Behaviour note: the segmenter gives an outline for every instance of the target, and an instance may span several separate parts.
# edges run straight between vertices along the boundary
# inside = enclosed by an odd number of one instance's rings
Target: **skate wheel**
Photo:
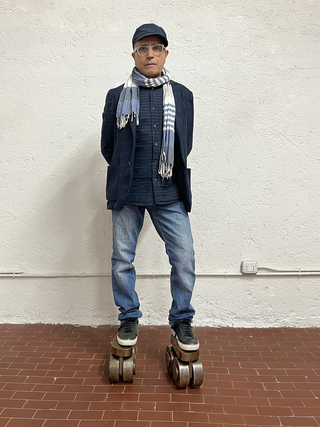
[[[189,370],[189,364],[185,362],[183,362],[176,358],[174,358],[172,368],[172,374],[174,383],[177,388],[184,388],[188,386],[190,377]]]
[[[123,359],[122,372],[122,377],[124,382],[133,382],[133,377],[135,369],[135,363],[133,355],[126,359]]]
[[[203,367],[200,359],[196,360],[198,361],[193,362],[192,367],[192,378],[190,382],[190,386],[195,386],[193,387],[201,386],[203,382]]]
[[[166,365],[169,375],[173,374],[172,373],[172,369],[173,361],[175,356],[174,351],[172,347],[167,346],[166,351]]]
[[[119,358],[115,357],[114,355],[110,354],[109,369],[109,379],[111,383],[118,382],[119,382],[120,370],[120,365]]]

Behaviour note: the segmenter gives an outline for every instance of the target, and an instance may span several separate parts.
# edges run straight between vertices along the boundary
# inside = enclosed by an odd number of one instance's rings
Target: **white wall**
[[[319,276],[240,276],[239,269],[242,260],[257,261],[259,266],[284,269],[320,270],[320,217],[319,213],[320,167],[320,101],[319,97],[320,75],[320,11],[318,0],[270,0],[162,1],[160,8],[147,1],[21,0],[3,0],[0,5],[1,104],[0,209],[0,272],[23,271],[25,276],[49,276],[45,277],[0,277],[0,322],[18,323],[31,322],[94,324],[117,324],[117,310],[113,304],[110,279],[111,217],[104,200],[106,164],[100,153],[101,114],[107,90],[124,82],[132,68],[131,39],[136,27],[149,21],[165,27],[169,40],[169,56],[166,64],[173,79],[189,87],[195,95],[195,121],[194,148],[189,160],[192,169],[193,207],[191,218],[195,243],[198,276],[193,302],[197,312],[195,325],[262,326],[320,326]],[[144,324],[165,324],[170,303],[168,265],[162,244],[147,217],[139,243],[136,264]],[[108,275],[104,277],[80,277],[91,273]],[[49,277],[53,275],[73,275],[78,277]],[[225,272],[226,277],[214,275]]]

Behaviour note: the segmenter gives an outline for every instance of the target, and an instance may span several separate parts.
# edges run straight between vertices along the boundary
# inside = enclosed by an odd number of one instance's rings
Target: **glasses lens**
[[[148,53],[149,49],[149,47],[145,46],[139,46],[137,49],[138,54],[141,55],[146,55]]]
[[[160,55],[163,51],[164,50],[164,46],[160,44],[154,44],[156,45],[152,45],[151,48],[154,54],[156,55]],[[148,46],[140,46],[136,48],[136,49],[139,55],[143,56],[147,54],[148,54],[150,47]]]
[[[154,54],[159,55],[163,52],[163,45],[160,44],[156,44],[152,46],[152,50]]]

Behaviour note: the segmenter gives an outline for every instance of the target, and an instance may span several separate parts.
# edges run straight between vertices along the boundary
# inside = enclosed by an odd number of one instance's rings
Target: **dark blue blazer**
[[[106,195],[108,202],[108,209],[119,210],[125,205],[131,186],[133,174],[136,142],[136,120],[130,121],[123,129],[118,129],[116,123],[116,111],[118,100],[124,85],[118,87],[110,90],[107,95],[103,115],[103,119],[101,141],[101,151],[108,164]],[[194,114],[193,103],[193,95],[191,91],[181,84],[171,81],[176,107],[175,134],[175,156],[174,163],[175,175],[178,180],[181,192],[182,200],[188,213],[191,209],[191,192],[190,171],[187,167],[187,158],[192,148]]]

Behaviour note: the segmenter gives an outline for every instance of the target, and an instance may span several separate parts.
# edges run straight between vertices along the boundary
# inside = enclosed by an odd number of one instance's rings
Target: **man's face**
[[[156,78],[160,76],[168,54],[167,49],[158,56],[157,56],[152,52],[151,46],[155,44],[163,44],[162,40],[159,36],[151,35],[152,36],[147,36],[137,41],[134,47],[135,48],[142,45],[146,46],[150,46],[149,52],[145,56],[140,55],[136,52],[133,52],[132,55],[135,61],[135,65],[138,71],[143,75],[148,78]]]

